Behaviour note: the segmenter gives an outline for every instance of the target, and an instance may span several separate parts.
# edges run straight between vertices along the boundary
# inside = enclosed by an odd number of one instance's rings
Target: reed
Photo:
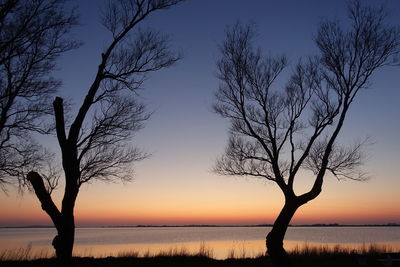
[[[372,243],[368,244],[364,244],[361,246],[341,245],[337,244],[333,245],[328,245],[312,246],[307,243],[301,244],[303,245],[298,245],[293,249],[288,252],[291,256],[318,256],[341,255],[373,255],[389,253],[394,253],[399,252],[395,250],[395,249],[388,245],[380,245]]]
[[[253,258],[257,258],[265,256],[265,252],[261,251],[263,250],[258,250],[254,251],[254,249],[249,249],[246,242],[244,241],[242,242],[234,242],[232,246],[228,251],[227,255],[227,259],[238,259]]]
[[[24,247],[13,249],[8,249],[0,250],[0,261],[23,261],[41,259],[54,257],[54,254],[49,253],[49,251],[45,249],[38,250],[34,251],[32,250],[32,246],[33,245],[29,244],[25,247]]]
[[[188,249],[184,246],[173,246],[165,250],[161,250],[157,252],[150,252],[150,250],[147,250],[141,253],[135,250],[131,250],[117,253],[117,257],[124,257],[143,258],[166,257],[184,256],[185,257],[198,257],[213,258],[214,254],[213,249],[208,246],[204,242],[200,242],[198,251],[193,252]]]
[[[295,247],[288,252],[292,257],[315,256],[334,256],[367,255],[373,256],[388,253],[399,253],[395,249],[388,245],[366,244],[361,246],[329,245],[324,245],[316,246],[305,243]],[[167,249],[154,252],[148,250],[140,252],[135,250],[121,251],[112,256],[119,258],[145,258],[168,257],[192,257],[215,258],[214,250],[205,243],[201,242],[197,251],[191,251],[184,246],[174,246]],[[25,261],[43,259],[53,258],[55,254],[46,249],[38,250],[33,250],[30,244],[26,247],[0,250],[0,262],[9,261]],[[227,252],[226,259],[241,259],[250,258],[255,259],[267,256],[263,251],[254,251],[247,248],[245,242],[236,242]],[[80,258],[89,257],[93,257],[93,252],[89,250],[73,256]],[[97,255],[96,258],[105,258],[111,256],[109,253],[104,255]]]

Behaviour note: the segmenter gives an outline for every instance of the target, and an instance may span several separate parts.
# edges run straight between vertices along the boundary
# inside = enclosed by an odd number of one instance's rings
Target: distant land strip
[[[200,228],[201,227],[205,228],[206,227],[271,227],[274,225],[270,224],[244,225],[223,225],[203,224],[199,225],[193,224],[187,225],[108,225],[100,226],[96,225],[92,226],[78,226],[75,228],[177,228],[192,227],[192,228],[196,227]],[[292,224],[288,227],[392,227],[396,227],[400,226],[400,223],[373,224],[344,224],[333,223],[329,224]],[[15,228],[55,228],[51,225],[25,225],[23,226],[0,226],[0,229]]]

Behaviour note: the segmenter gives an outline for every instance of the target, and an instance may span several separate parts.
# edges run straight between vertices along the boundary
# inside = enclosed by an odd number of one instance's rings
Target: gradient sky
[[[145,89],[140,94],[149,109],[156,111],[144,128],[135,136],[135,143],[152,154],[150,158],[136,165],[135,181],[126,184],[116,183],[108,184],[96,182],[82,187],[76,203],[75,215],[77,226],[100,225],[170,224],[257,224],[272,223],[283,204],[283,197],[278,187],[271,182],[247,178],[218,176],[211,171],[216,158],[223,153],[228,137],[228,122],[211,112],[213,93],[218,87],[215,63],[219,55],[217,45],[223,40],[225,28],[239,20],[243,22],[254,22],[257,26],[257,43],[267,55],[285,53],[293,64],[301,56],[311,55],[317,51],[312,40],[319,22],[325,18],[342,20],[346,18],[346,1],[293,0],[289,1],[251,0],[189,0],[169,10],[156,13],[147,20],[146,25],[172,35],[172,46],[183,53],[184,58],[175,66],[152,75],[144,85]],[[296,224],[319,223],[400,223],[400,178],[398,173],[400,144],[399,138],[400,128],[400,68],[380,70],[374,77],[371,89],[362,92],[353,106],[340,136],[346,141],[370,136],[374,143],[368,150],[369,156],[364,168],[371,178],[368,182],[340,181],[327,176],[321,196],[300,208],[291,223]],[[82,25],[74,31],[76,37],[84,42],[84,46],[63,56],[59,62],[59,70],[54,74],[64,81],[59,96],[72,99],[79,106],[88,87],[93,79],[102,49],[106,46],[109,35],[99,23],[98,7],[103,1],[90,0],[80,1],[76,0],[72,3],[78,6]],[[43,224],[51,225],[51,221],[41,209],[38,201],[32,193],[19,194],[11,188],[7,195],[0,191],[0,226]],[[390,22],[400,24],[400,0],[387,0],[386,4],[391,14]],[[299,177],[295,184],[298,193],[308,190],[312,179],[305,175]],[[47,137],[42,139],[54,152],[58,151],[55,138]],[[53,195],[59,205],[62,189]],[[374,4],[382,1],[362,1]],[[283,75],[280,81],[285,82],[287,76]]]

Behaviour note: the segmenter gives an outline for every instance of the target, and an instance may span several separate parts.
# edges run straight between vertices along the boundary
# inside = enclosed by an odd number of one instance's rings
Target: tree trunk
[[[266,238],[266,243],[267,251],[271,259],[274,266],[279,267],[288,267],[292,266],[288,256],[283,246],[283,240],[288,226],[293,216],[300,205],[294,200],[288,200],[287,198],[285,204],[276,220],[275,221],[272,230],[268,234]]]
[[[57,259],[64,263],[68,263],[72,257],[73,246],[74,242],[75,229],[74,218],[72,214],[67,216],[63,216],[63,220],[62,224],[57,232],[57,234],[53,240],[52,244],[55,250]]]
[[[36,195],[41,203],[41,207],[51,218],[57,230],[57,234],[53,240],[52,244],[56,252],[57,259],[59,259],[62,264],[66,266],[69,264],[72,257],[72,253],[74,241],[75,227],[73,211],[75,202],[78,192],[78,187],[68,186],[67,187],[62,204],[62,211],[60,212],[54,203],[50,195],[45,188],[42,177],[37,172],[30,172],[27,176],[28,181],[30,181],[34,189]]]

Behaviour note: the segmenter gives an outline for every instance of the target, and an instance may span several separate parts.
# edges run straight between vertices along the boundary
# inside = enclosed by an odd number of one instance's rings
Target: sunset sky
[[[169,224],[269,224],[273,222],[283,204],[283,195],[274,183],[250,178],[220,176],[213,173],[212,169],[216,158],[223,153],[228,139],[229,123],[212,112],[213,94],[218,87],[215,62],[219,56],[218,46],[224,38],[225,27],[238,21],[255,23],[258,35],[256,41],[266,54],[286,54],[292,65],[302,56],[311,55],[318,52],[312,40],[319,24],[324,18],[346,21],[346,1],[294,0],[276,1],[266,0],[189,0],[171,9],[155,13],[147,19],[143,27],[151,27],[171,35],[172,45],[185,56],[175,66],[151,75],[140,94],[143,101],[154,114],[134,139],[135,144],[151,154],[150,158],[136,164],[134,181],[130,183],[114,183],[108,184],[97,182],[82,186],[76,203],[75,216],[77,226],[104,225]],[[371,88],[362,92],[352,107],[340,137],[345,142],[370,137],[373,143],[368,149],[368,156],[364,169],[370,177],[368,182],[339,181],[333,177],[326,177],[322,193],[318,198],[300,208],[292,221],[293,224],[326,223],[361,224],[388,223],[400,223],[400,139],[400,67],[382,69],[373,76]],[[72,99],[75,104],[75,112],[93,79],[102,50],[108,44],[109,34],[98,21],[99,5],[106,1],[88,0],[83,1],[73,0],[71,6],[76,5],[81,16],[81,25],[74,30],[74,35],[85,43],[81,48],[65,54],[59,61],[58,70],[54,75],[64,82],[58,95]],[[32,193],[19,194],[10,187],[7,195],[0,191],[0,226],[51,225],[49,217],[41,210],[39,202]],[[390,14],[389,22],[400,25],[400,0],[376,1],[370,0],[362,3],[385,3]],[[295,184],[298,194],[310,188],[313,177],[305,175],[298,177]],[[58,152],[56,140],[52,135],[40,139],[51,151]],[[61,201],[62,187],[54,195],[58,205]],[[279,78],[282,83],[286,82],[290,68]]]

